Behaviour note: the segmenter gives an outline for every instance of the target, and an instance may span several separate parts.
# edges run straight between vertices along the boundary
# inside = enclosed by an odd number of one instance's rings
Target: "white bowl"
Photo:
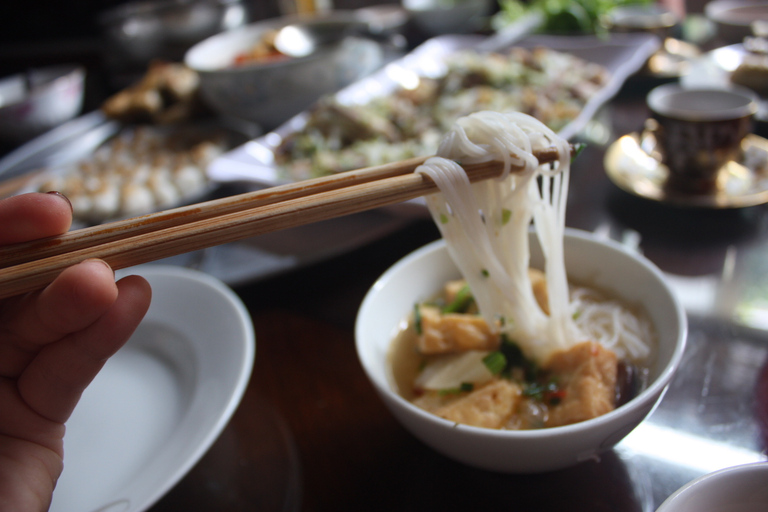
[[[250,315],[239,297],[220,280],[198,271],[175,266],[152,264],[119,271],[116,275],[140,274],[152,285],[152,300],[149,311],[128,343],[111,358],[84,393],[68,423],[64,442],[65,468],[54,492],[50,512],[90,511],[137,512],[146,510],[176,484],[200,459],[219,436],[239,404],[250,378],[255,352],[254,330]]]
[[[571,278],[611,292],[631,304],[642,304],[646,309],[658,333],[659,345],[647,388],[626,404],[598,418],[567,426],[525,431],[493,430],[452,423],[418,408],[396,393],[391,384],[387,357],[391,343],[400,323],[412,311],[413,304],[434,294],[445,281],[460,276],[441,239],[405,257],[382,275],[364,298],[356,320],[356,346],[361,364],[377,391],[391,411],[408,430],[425,443],[444,455],[472,466],[494,471],[520,473],[542,472],[567,467],[592,458],[617,444],[650,413],[663,394],[681,360],[687,332],[687,322],[684,310],[665,281],[661,271],[641,255],[629,251],[617,243],[598,239],[590,233],[568,229],[564,245],[567,272]],[[531,256],[532,266],[542,261],[540,252]],[[534,236],[531,243],[533,249],[538,246]]]
[[[454,33],[468,33],[480,28],[484,20],[491,12],[494,2],[487,0],[456,0],[452,1],[440,0],[402,0],[402,5],[409,15],[414,24],[429,35],[438,35]]]
[[[753,35],[752,24],[756,21],[768,21],[768,2],[764,2],[745,0],[716,0],[706,4],[704,11],[707,18],[716,25],[718,37],[727,43],[741,43],[745,37]]]
[[[23,142],[43,133],[73,118],[81,112],[84,93],[85,71],[81,66],[61,65],[34,69],[25,74],[18,74],[0,79],[0,138],[15,143]]]
[[[664,501],[656,512],[763,512],[768,510],[768,462],[760,462],[732,467],[710,473],[696,479],[683,486]]]
[[[268,32],[304,19],[297,16],[286,16],[255,23],[215,35],[193,46],[185,55],[184,63],[200,75],[200,92],[204,101],[212,108],[222,114],[258,123],[265,130],[273,129],[310,106],[322,96],[335,92],[379,68],[383,62],[383,50],[379,44],[371,40],[355,37],[345,38],[339,43],[304,57],[268,62],[255,62],[233,67],[232,63],[237,55],[249,50]],[[360,21],[352,14],[341,12],[314,19],[318,23],[329,21],[359,25]]]

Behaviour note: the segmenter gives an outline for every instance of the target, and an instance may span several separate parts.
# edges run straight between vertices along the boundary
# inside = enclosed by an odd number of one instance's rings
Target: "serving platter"
[[[68,423],[65,441],[66,464],[53,496],[51,512],[108,510],[130,512],[146,510],[180,480],[205,453],[226,425],[241,399],[251,374],[255,351],[254,331],[250,316],[239,298],[219,280],[200,272],[172,266],[147,265],[119,272],[118,277],[127,274],[142,274],[153,287],[153,299],[148,313],[130,340],[105,366],[83,395]]]
[[[568,54],[602,66],[610,73],[609,79],[586,103],[578,116],[560,130],[560,135],[568,139],[575,137],[586,125],[600,107],[616,94],[627,78],[644,66],[650,56],[660,48],[660,40],[652,34],[615,34],[607,39],[590,36],[567,36],[529,35],[495,48],[487,48],[487,39],[479,36],[460,36],[454,35],[440,36],[430,39],[407,55],[391,63],[378,72],[347,87],[334,96],[340,103],[350,105],[361,104],[372,99],[390,94],[401,86],[397,78],[406,72],[424,76],[436,76],[445,71],[447,61],[457,52],[482,47],[484,51],[501,51],[514,47],[533,48],[542,47]],[[278,149],[286,138],[302,129],[309,119],[309,113],[305,112],[294,117],[276,129],[216,158],[209,167],[209,176],[218,181],[248,181],[265,186],[272,186],[288,181],[276,163]]]

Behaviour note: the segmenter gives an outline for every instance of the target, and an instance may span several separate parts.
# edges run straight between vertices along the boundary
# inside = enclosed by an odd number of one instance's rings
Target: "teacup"
[[[705,88],[685,89],[677,84],[667,84],[655,88],[648,94],[647,104],[657,125],[655,133],[659,151],[665,164],[670,171],[666,186],[670,191],[705,194],[716,189],[718,172],[727,162],[738,157],[742,140],[753,129],[753,116],[757,112],[759,103],[756,95],[748,89],[739,88],[721,89],[709,89]]]

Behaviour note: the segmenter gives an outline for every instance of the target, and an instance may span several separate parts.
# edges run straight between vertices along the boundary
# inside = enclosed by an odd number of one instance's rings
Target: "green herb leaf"
[[[417,335],[421,335],[423,331],[422,328],[422,319],[420,311],[420,307],[417,302],[414,306],[414,327]]]
[[[455,395],[463,393],[470,392],[474,390],[474,384],[469,382],[462,382],[459,387],[453,388],[442,389],[437,392],[441,396]]]
[[[499,351],[491,352],[491,353],[484,357],[482,361],[488,370],[494,375],[498,375],[502,373],[507,366],[507,360],[503,353]]]
[[[512,215],[512,213],[510,209],[506,208],[502,209],[502,217],[501,222],[502,226],[507,224],[510,220]]]
[[[452,302],[445,306],[442,310],[443,313],[452,313],[463,312],[467,310],[469,306],[474,300],[474,298],[468,285],[464,285],[457,293]]]
[[[449,222],[449,217],[445,214],[440,214],[440,218],[439,216],[440,222],[441,224],[445,224]]]

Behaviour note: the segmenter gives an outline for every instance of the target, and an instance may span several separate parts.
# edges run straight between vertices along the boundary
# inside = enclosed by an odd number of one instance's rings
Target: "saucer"
[[[741,156],[724,164],[718,172],[716,189],[708,194],[693,194],[667,190],[665,186],[670,170],[664,165],[656,148],[656,140],[652,131],[648,130],[640,133],[634,133],[620,137],[608,148],[604,160],[604,167],[610,179],[621,189],[632,194],[648,199],[681,206],[720,209],[748,207],[768,202],[768,140],[753,134],[748,135],[742,142]]]

